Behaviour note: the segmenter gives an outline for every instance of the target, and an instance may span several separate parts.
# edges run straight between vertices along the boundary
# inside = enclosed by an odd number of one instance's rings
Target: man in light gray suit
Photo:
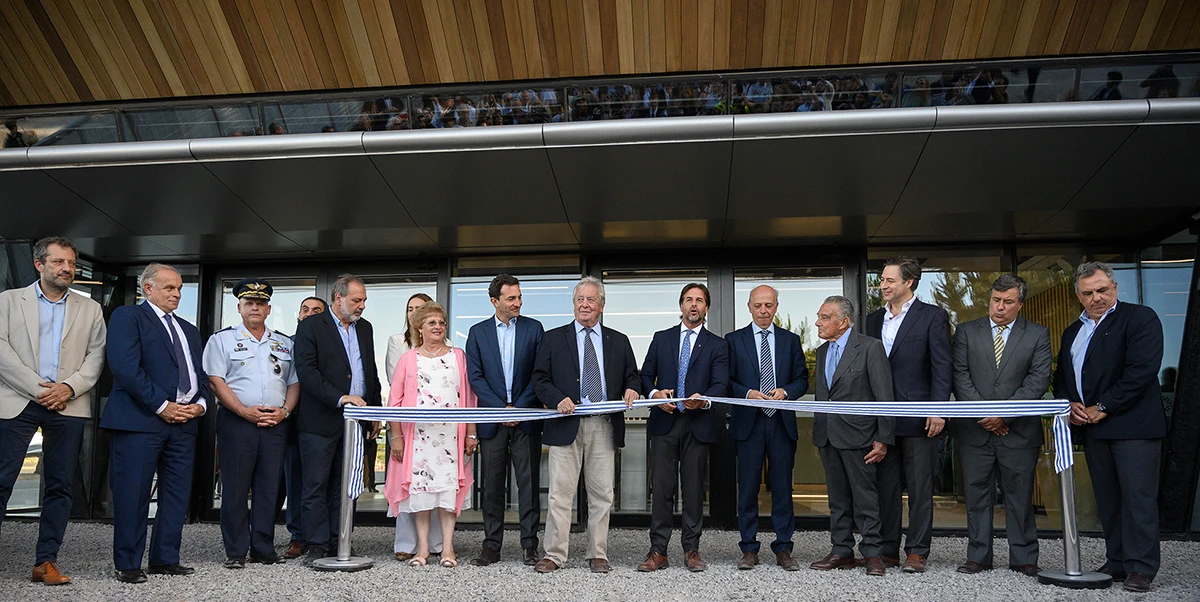
[[[878,465],[888,452],[888,445],[894,444],[894,418],[817,413],[814,417],[813,438],[826,473],[830,519],[832,552],[823,559],[812,563],[810,567],[817,570],[847,569],[855,567],[853,530],[856,525],[861,535],[859,549],[866,562],[866,574],[878,576],[886,574],[882,551],[881,522],[876,474]],[[854,314],[853,302],[842,296],[831,296],[826,299],[818,312],[817,326],[818,336],[827,341],[816,350],[816,401],[890,401],[894,398],[890,364],[882,342],[852,330],[850,317]]]
[[[1039,548],[1032,499],[1035,469],[1043,439],[1042,425],[1039,416],[1014,418],[959,418],[951,421],[950,432],[959,443],[965,483],[968,524],[967,560],[956,569],[961,573],[972,574],[993,568],[993,513],[997,467],[1004,493],[1010,569],[1036,577]],[[988,316],[960,325],[956,332],[953,349],[954,387],[957,400],[1040,400],[1048,389],[1051,375],[1052,352],[1047,329],[1018,316],[1028,292],[1026,282],[1018,276],[1005,273],[992,284]]]

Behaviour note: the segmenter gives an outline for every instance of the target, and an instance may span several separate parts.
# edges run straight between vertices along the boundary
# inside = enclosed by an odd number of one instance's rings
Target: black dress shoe
[[[471,565],[483,567],[500,561],[500,556],[499,552],[490,548],[485,545],[482,549],[478,557],[477,557],[471,561]]]
[[[1123,586],[1126,591],[1137,593],[1145,593],[1151,591],[1151,582],[1146,576],[1139,572],[1134,571],[1128,574],[1124,582]]]
[[[248,560],[251,563],[268,565],[284,563],[285,559],[276,553],[272,553],[264,556],[250,556]]]
[[[524,558],[523,563],[527,566],[534,566],[538,563],[539,557],[537,553],[537,546],[524,549]]]
[[[305,553],[304,559],[302,562],[303,566],[312,567],[316,560],[326,557],[326,550],[319,546],[310,546]]]
[[[115,576],[120,582],[133,584],[142,583],[147,581],[146,573],[141,569],[134,569],[130,570],[119,570],[115,572]]]
[[[226,559],[223,564],[224,568],[229,569],[243,569],[245,566],[245,559],[241,557],[233,557],[231,556]]]
[[[185,576],[193,574],[195,572],[194,568],[185,566],[178,563],[173,564],[150,566],[148,572],[151,574],[156,574],[176,576]]]
[[[1114,582],[1123,582],[1126,578],[1126,574],[1124,570],[1120,569],[1112,569],[1106,564],[1097,569],[1096,572],[1110,575]]]
[[[958,566],[956,570],[958,573],[971,574],[977,574],[983,571],[993,569],[992,565],[987,565],[974,561],[968,560]]]

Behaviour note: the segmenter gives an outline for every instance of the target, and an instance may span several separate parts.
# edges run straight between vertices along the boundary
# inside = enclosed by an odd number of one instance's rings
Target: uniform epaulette
[[[234,326],[229,326],[227,327],[226,327],[217,331],[218,332],[230,331],[234,330]]]

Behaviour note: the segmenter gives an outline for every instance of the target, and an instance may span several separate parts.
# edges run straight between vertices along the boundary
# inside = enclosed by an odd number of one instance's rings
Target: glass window
[[[477,93],[452,92],[421,95],[419,100],[415,100],[413,129],[468,127],[551,123],[565,120],[563,107],[559,99],[561,89],[547,88],[508,89]]]
[[[1080,83],[1082,99],[1098,101],[1128,99],[1191,97],[1200,96],[1200,63],[1182,63],[1178,64],[1123,65],[1108,67],[1090,67],[1081,70]]]
[[[1187,310],[1196,245],[1196,236],[1185,231],[1166,239],[1158,246],[1145,249],[1142,253],[1142,302],[1156,311],[1162,323],[1164,338],[1164,352],[1160,376],[1164,407],[1169,419],[1172,412]]]
[[[267,328],[291,336],[295,334],[300,303],[305,299],[316,294],[316,279],[312,277],[307,278],[267,278],[266,280],[272,285],[271,312],[266,321]],[[222,290],[221,317],[217,329],[241,324],[241,318],[238,312],[237,301],[232,294],[232,288],[241,278],[231,278],[222,280]]]
[[[567,88],[567,103],[570,121],[585,121],[726,114],[730,112],[725,83],[717,81],[694,81],[690,82],[663,82],[646,84],[618,83],[603,83],[591,86],[574,86]]]
[[[884,305],[879,289],[880,276],[883,264],[889,257],[903,255],[915,257],[922,265],[922,275],[915,292],[917,298],[924,302],[940,306],[949,313],[952,328],[959,324],[987,315],[991,284],[1000,274],[1008,272],[1008,263],[1001,250],[987,249],[964,251],[930,251],[906,249],[881,249],[870,250],[867,295],[867,307],[864,315],[880,308]]]
[[[731,100],[734,113],[770,113],[889,108],[896,106],[900,75],[895,72],[883,73],[840,73],[800,75],[788,78],[748,80],[732,84]]]
[[[1069,68],[1043,69],[1039,67],[1013,67],[961,68],[949,69],[939,72],[905,72],[902,96],[899,106],[908,107],[969,105],[974,104],[997,104],[1070,101],[1079,99],[1079,94],[1075,87],[1075,70]]]

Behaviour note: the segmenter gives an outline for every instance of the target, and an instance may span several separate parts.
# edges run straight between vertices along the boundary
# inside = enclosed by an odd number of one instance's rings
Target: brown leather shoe
[[[283,555],[285,558],[292,559],[298,558],[303,555],[303,543],[298,541],[292,541]]]
[[[1151,591],[1151,582],[1144,574],[1135,571],[1129,573],[1124,581],[1123,588],[1127,591],[1138,593],[1145,593]]]
[[[759,562],[758,554],[754,552],[746,552],[738,563],[736,568],[739,570],[752,570]]]
[[[871,557],[866,560],[865,569],[866,574],[870,576],[885,576],[886,572],[886,568],[881,557]]]
[[[990,565],[985,565],[981,563],[969,560],[968,560],[958,566],[956,570],[958,573],[971,574],[977,574],[985,570],[990,570],[994,567]]]
[[[926,558],[924,555],[914,554],[908,554],[902,570],[907,573],[924,573],[926,569]]]
[[[484,567],[500,561],[500,553],[484,545],[479,556],[471,561],[471,565]]]
[[[415,555],[411,553],[401,552],[395,552],[394,555],[397,561],[404,562],[411,560]]]
[[[589,565],[592,573],[607,573],[611,571],[611,565],[607,559],[595,558],[589,560]]]
[[[791,555],[790,551],[784,550],[776,553],[776,559],[777,565],[788,571],[797,571],[800,567],[797,561]]]
[[[685,555],[685,562],[688,570],[692,572],[702,572],[707,569],[707,565],[705,561],[703,561],[697,551],[688,551]]]
[[[811,563],[810,568],[824,571],[838,569],[850,569],[855,567],[857,563],[853,557],[846,557],[838,555],[834,553],[831,553],[824,558]],[[864,565],[868,564],[864,561]]]
[[[539,573],[550,573],[560,568],[558,564],[547,556],[536,563],[534,570]]]
[[[652,551],[647,554],[645,561],[637,566],[637,571],[642,572],[651,572],[667,568],[669,565],[669,560],[667,556]]]
[[[1030,577],[1037,577],[1041,567],[1035,564],[1024,564],[1022,565],[1010,565],[1010,569],[1016,572],[1018,572]]]
[[[31,579],[34,582],[42,582],[48,585],[60,585],[67,584],[71,581],[70,577],[60,572],[55,562],[48,561],[33,567]]]

